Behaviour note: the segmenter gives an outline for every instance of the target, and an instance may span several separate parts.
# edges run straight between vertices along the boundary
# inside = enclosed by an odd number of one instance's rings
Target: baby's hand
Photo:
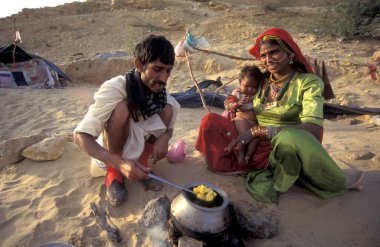
[[[239,100],[238,104],[239,106],[243,106],[245,104],[250,103],[252,99],[249,97],[244,97],[243,99]]]

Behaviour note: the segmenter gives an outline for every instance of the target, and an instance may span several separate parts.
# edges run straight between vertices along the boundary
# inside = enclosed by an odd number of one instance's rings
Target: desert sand
[[[130,67],[130,57],[119,59],[95,60],[96,53],[109,53],[113,51],[128,51],[141,35],[152,33],[167,36],[175,45],[189,27],[195,36],[203,36],[208,40],[213,50],[237,56],[248,57],[247,49],[259,33],[269,26],[254,21],[256,16],[263,15],[250,5],[250,1],[215,1],[215,5],[190,1],[179,1],[174,5],[167,1],[149,1],[145,7],[130,5],[118,11],[103,10],[99,12],[62,16],[50,14],[57,8],[39,9],[40,12],[26,11],[17,15],[17,24],[22,27],[24,42],[21,46],[31,52],[37,53],[60,65],[73,80],[63,89],[47,89],[25,88],[10,89],[0,88],[0,142],[37,133],[44,132],[51,136],[63,136],[69,140],[61,157],[53,161],[38,162],[26,159],[14,164],[3,165],[0,170],[0,246],[35,246],[49,242],[65,242],[77,246],[159,246],[150,239],[151,234],[139,226],[141,211],[150,200],[165,195],[171,199],[180,193],[178,189],[165,185],[160,192],[146,191],[139,181],[127,181],[128,200],[120,207],[109,206],[105,196],[104,177],[91,178],[89,174],[90,157],[76,146],[72,141],[71,133],[86,112],[100,83],[108,77],[124,73]],[[350,191],[344,195],[330,199],[322,199],[301,187],[293,186],[288,192],[280,194],[278,204],[267,204],[254,200],[246,191],[243,177],[227,177],[211,173],[207,168],[204,159],[194,148],[200,121],[207,112],[202,108],[191,109],[182,108],[179,114],[171,144],[178,140],[187,142],[187,155],[183,163],[173,164],[164,159],[152,168],[157,174],[173,182],[184,185],[192,181],[205,181],[221,187],[233,201],[238,201],[259,209],[278,224],[278,234],[270,239],[244,239],[246,246],[311,247],[329,246],[340,247],[354,246],[369,247],[380,246],[380,154],[379,127],[373,123],[376,116],[365,115],[353,116],[339,116],[325,121],[325,130],[323,145],[342,169],[355,168],[366,172],[363,191]],[[293,29],[290,20],[299,21],[305,16],[297,16],[285,11],[281,15],[286,17],[278,25],[290,31],[305,54],[326,62],[332,86],[336,95],[332,103],[364,107],[379,107],[380,79],[373,82],[364,63],[380,64],[374,53],[380,49],[379,40],[344,40],[306,33]],[[240,66],[256,61],[243,62],[219,56],[197,52],[190,55],[195,77],[199,80],[221,78],[223,83],[237,76]],[[107,238],[106,232],[99,227],[90,210],[90,202],[96,202],[102,210],[108,211],[113,223],[121,231],[122,243],[114,243]],[[178,58],[167,89],[171,92],[179,92],[194,85],[184,58]],[[8,34],[8,41],[13,34],[11,19],[0,19],[1,42]],[[35,13],[41,13],[43,20],[34,19]],[[222,109],[210,108],[214,112],[220,113]],[[373,154],[359,159],[362,153]],[[119,71],[115,71],[115,64],[120,65]]]

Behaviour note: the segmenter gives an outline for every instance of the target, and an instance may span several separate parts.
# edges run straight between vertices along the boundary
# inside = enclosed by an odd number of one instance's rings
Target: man
[[[172,136],[174,123],[180,106],[165,90],[166,85],[175,61],[174,49],[171,43],[165,38],[161,36],[150,35],[136,45],[134,53],[134,61],[135,67],[124,76],[117,76],[103,83],[94,97],[95,101],[90,107],[85,117],[74,130],[74,141],[93,158],[92,165],[104,163],[107,169],[106,182],[108,199],[111,205],[118,206],[126,200],[126,192],[123,182],[123,176],[131,180],[135,179],[142,180],[148,179],[147,172],[149,171],[148,158],[153,164],[165,157],[168,149],[168,142]]]

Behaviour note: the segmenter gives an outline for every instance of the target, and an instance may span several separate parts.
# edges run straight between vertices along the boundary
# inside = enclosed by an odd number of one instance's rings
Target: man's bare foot
[[[346,170],[342,171],[346,174],[346,188],[360,191],[364,189],[364,185],[363,187],[362,182],[365,173],[363,171],[359,171],[352,169],[348,169],[350,170]]]
[[[160,181],[150,178],[146,180],[141,180],[141,181],[143,185],[145,190],[147,190],[156,191],[156,192],[161,190],[163,186],[163,185]]]

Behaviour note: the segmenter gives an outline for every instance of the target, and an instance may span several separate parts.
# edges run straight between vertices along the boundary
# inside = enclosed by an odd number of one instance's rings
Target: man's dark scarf
[[[136,69],[132,69],[126,73],[126,84],[127,102],[128,108],[133,119],[136,123],[139,119],[140,114],[143,116],[144,120],[150,117],[154,114],[161,111],[165,106],[167,101],[166,90],[164,89],[158,93],[152,93],[151,95],[147,95],[146,92],[149,92],[149,89],[145,86],[141,80],[140,73]]]

